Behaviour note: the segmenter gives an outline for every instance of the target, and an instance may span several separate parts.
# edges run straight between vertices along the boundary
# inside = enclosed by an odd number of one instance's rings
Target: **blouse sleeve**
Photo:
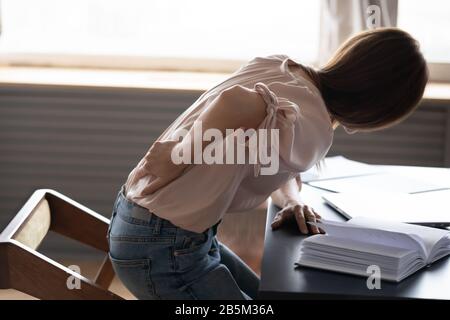
[[[328,135],[321,123],[323,123],[323,115],[316,113],[304,109],[287,97],[293,96],[292,93],[302,89],[297,86],[293,86],[285,83],[275,82],[268,85],[259,82],[254,85],[254,90],[261,95],[267,106],[266,110],[267,114],[258,129],[278,129],[279,135],[278,141],[270,141],[272,151],[279,152],[280,166],[284,170],[292,172],[300,172],[305,171],[311,167],[324,156],[329,147],[329,142],[324,133]],[[260,174],[261,165],[258,159],[253,170],[256,177]]]

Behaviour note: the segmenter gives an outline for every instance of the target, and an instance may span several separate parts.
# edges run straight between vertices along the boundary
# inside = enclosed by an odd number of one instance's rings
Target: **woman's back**
[[[237,71],[228,79],[206,92],[162,133],[158,141],[174,140],[181,130],[190,130],[194,122],[211,101],[224,90],[235,85],[257,90],[267,102],[267,117],[258,129],[279,129],[279,142],[276,147],[279,156],[279,168],[273,175],[255,175],[255,163],[234,164],[206,163],[192,165],[179,177],[164,187],[149,195],[143,195],[142,191],[149,182],[152,177],[146,176],[134,180],[136,167],[130,174],[125,186],[127,198],[165,219],[182,228],[196,232],[201,232],[215,224],[228,210],[239,211],[254,208],[267,199],[273,191],[300,172],[306,170],[323,157],[331,145],[333,134],[330,118],[319,91],[304,77],[294,61],[285,55],[275,55],[267,57],[259,57],[252,60]],[[225,139],[225,145],[231,139],[231,135]]]

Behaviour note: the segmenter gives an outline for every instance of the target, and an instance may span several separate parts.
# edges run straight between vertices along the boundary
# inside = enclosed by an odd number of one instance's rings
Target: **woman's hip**
[[[117,275],[133,294],[142,299],[164,297],[177,298],[190,298],[185,296],[189,290],[185,290],[186,286],[213,270],[220,264],[220,253],[216,233],[217,226],[210,228],[201,234],[182,229],[174,225],[169,221],[161,218],[129,200],[124,196],[123,192],[119,192],[113,210],[108,237],[110,248],[110,258]]]

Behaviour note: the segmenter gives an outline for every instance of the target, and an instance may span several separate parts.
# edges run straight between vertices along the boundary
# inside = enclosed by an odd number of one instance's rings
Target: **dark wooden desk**
[[[381,289],[369,290],[366,285],[366,278],[303,267],[295,268],[294,263],[298,259],[301,242],[305,237],[300,234],[295,224],[272,232],[270,225],[276,213],[279,209],[270,203],[268,210],[265,235],[265,245],[262,266],[259,298],[264,299],[293,299],[338,298],[342,299],[353,298],[376,298],[399,299],[417,298],[424,299],[450,299],[450,258],[446,257],[427,268],[420,271],[399,283],[381,282]],[[339,221],[346,220],[330,207],[325,204],[321,198],[325,191],[304,185],[302,191],[302,199],[314,208],[324,218]]]

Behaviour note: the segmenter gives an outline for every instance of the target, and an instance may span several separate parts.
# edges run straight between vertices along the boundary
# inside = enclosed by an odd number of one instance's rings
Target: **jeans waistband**
[[[125,185],[122,185],[117,198],[115,206],[118,208],[120,206],[126,206],[125,210],[117,210],[119,215],[123,215],[126,213],[127,218],[131,218],[142,222],[147,225],[151,225],[155,224],[158,228],[158,229],[162,226],[178,228],[182,229],[174,225],[169,221],[165,219],[161,218],[146,208],[141,206],[130,200],[126,196]],[[218,227],[222,220],[220,220],[211,227],[215,236],[216,236]]]
[[[141,206],[130,200],[126,197],[125,186],[123,184],[118,194],[116,206],[125,206],[121,209],[128,209],[126,210],[118,210],[118,214],[124,215],[126,212],[126,216],[131,218],[136,219],[149,224],[152,220],[161,219],[146,208]]]

